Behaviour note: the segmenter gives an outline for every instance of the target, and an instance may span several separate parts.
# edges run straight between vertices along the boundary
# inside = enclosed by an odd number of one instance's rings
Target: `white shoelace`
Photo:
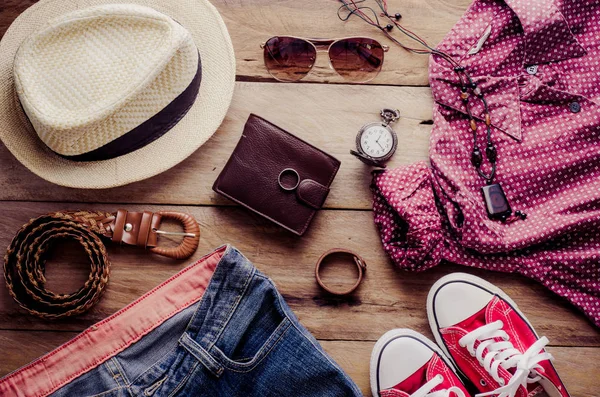
[[[542,337],[531,346],[526,352],[522,353],[513,346],[508,335],[503,329],[504,323],[500,320],[482,326],[462,337],[459,341],[460,346],[468,349],[469,353],[478,360],[480,364],[501,386],[494,391],[478,394],[477,397],[498,395],[498,397],[514,397],[521,386],[526,387],[528,383],[538,382],[541,378],[536,370],[542,368],[539,363],[546,360],[553,360],[553,356],[543,350],[549,341],[546,337]],[[498,373],[500,367],[507,369],[515,368],[515,372],[506,385],[504,380]],[[485,349],[489,350],[484,358],[483,354]],[[480,342],[475,350],[476,340]],[[495,341],[499,337],[503,341]]]
[[[444,382],[444,377],[440,374],[438,374],[428,382],[412,394],[411,397],[450,397],[450,393],[453,392],[458,397],[466,397],[464,393],[457,387],[453,386],[448,389],[431,392],[432,389]]]

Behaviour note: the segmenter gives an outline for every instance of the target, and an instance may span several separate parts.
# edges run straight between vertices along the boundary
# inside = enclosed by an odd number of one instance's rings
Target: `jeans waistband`
[[[35,397],[48,395],[85,373],[95,368],[124,350],[180,311],[202,300],[187,329],[188,334],[195,337],[201,344],[210,348],[219,337],[237,304],[243,296],[256,269],[244,256],[231,246],[224,246],[197,261],[113,315],[92,326],[70,341],[24,367],[0,379],[0,395],[7,395]]]

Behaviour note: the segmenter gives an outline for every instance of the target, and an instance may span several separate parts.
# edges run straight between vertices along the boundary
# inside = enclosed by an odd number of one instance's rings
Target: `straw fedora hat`
[[[41,0],[28,9],[15,20],[0,42],[0,139],[18,160],[34,173],[53,183],[74,188],[106,188],[124,185],[156,175],[178,164],[209,139],[221,123],[231,102],[235,79],[235,60],[229,35],[217,10],[206,0]]]

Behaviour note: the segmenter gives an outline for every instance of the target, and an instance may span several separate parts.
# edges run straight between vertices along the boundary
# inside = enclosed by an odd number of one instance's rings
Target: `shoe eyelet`
[[[505,385],[505,381],[504,379],[500,379],[500,381],[498,382],[500,386],[504,386]]]
[[[480,382],[479,382],[481,386],[485,387],[487,386],[487,382],[483,379],[480,379]]]
[[[473,352],[469,352],[469,354],[472,356],[470,357],[474,357],[477,355]]]
[[[444,379],[444,378],[441,374],[437,374],[439,375],[436,375],[436,377],[439,381],[443,381]]]

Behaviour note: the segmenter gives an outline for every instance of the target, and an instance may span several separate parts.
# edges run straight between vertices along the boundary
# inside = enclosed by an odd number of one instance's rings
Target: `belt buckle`
[[[161,215],[161,222],[163,218],[177,220],[183,226],[184,232],[173,232],[161,230],[157,228],[153,228],[151,231],[159,235],[183,236],[183,239],[179,246],[170,248],[155,247],[149,248],[149,251],[159,255],[175,259],[186,259],[193,255],[198,247],[200,236],[200,228],[198,222],[191,215],[172,211],[159,211],[155,214]]]

